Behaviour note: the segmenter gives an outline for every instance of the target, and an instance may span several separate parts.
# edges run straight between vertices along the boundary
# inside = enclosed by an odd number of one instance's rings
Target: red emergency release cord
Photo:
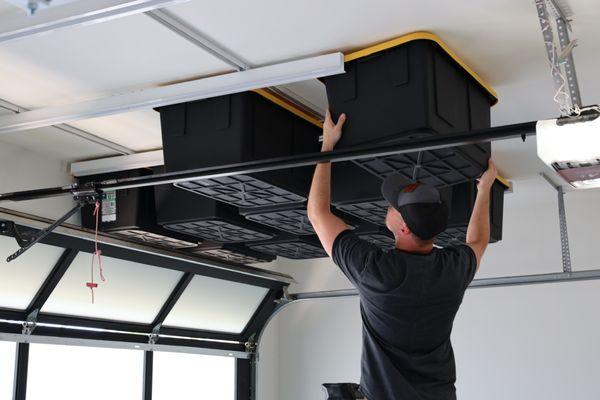
[[[99,225],[100,205],[101,205],[100,201],[96,201],[95,206],[93,213],[95,217],[95,238],[94,242],[95,250],[92,256],[91,269],[91,280],[85,284],[91,291],[91,301],[94,305],[94,289],[98,287],[98,284],[94,282],[94,261],[97,256],[98,260],[99,274],[102,281],[105,282],[106,280],[103,273],[101,255],[101,250],[98,249],[98,237]]]

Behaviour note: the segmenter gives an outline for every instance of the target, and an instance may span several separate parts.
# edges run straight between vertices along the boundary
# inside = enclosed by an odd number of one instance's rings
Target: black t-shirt
[[[369,400],[441,400],[456,399],[454,383],[456,379],[454,356],[450,338],[454,318],[462,301],[465,290],[473,278],[476,271],[476,258],[471,248],[465,245],[434,250],[428,254],[407,253],[400,250],[383,251],[378,247],[358,238],[352,231],[346,230],[339,234],[333,244],[333,259],[359,291],[361,313],[363,324],[363,344],[361,370],[361,389]]]

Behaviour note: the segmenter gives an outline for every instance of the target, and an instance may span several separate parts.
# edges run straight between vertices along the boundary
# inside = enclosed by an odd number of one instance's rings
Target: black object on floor
[[[418,39],[365,55],[359,52],[346,57],[346,73],[322,78],[326,86],[329,105],[335,119],[343,112],[348,116],[338,148],[342,148],[365,143],[394,143],[430,135],[456,133],[490,127],[490,108],[496,101],[495,97],[437,43],[431,40]],[[392,173],[399,173],[408,179],[414,179],[436,186],[446,186],[475,179],[485,170],[492,151],[489,144],[471,145],[448,149],[396,155],[369,159],[356,160],[357,165],[382,178]]]
[[[300,203],[298,204],[289,204],[283,205],[252,208],[244,208],[240,209],[240,214],[252,221],[286,232],[297,235],[314,235],[315,233],[311,223],[308,218],[306,204]],[[342,219],[349,225],[353,227],[357,225],[357,219],[333,209],[333,213]]]
[[[160,108],[165,164],[168,172],[231,164],[318,151],[320,147],[318,140],[322,128],[312,124],[253,92],[245,92]],[[306,200],[313,170],[311,166],[289,169],[187,182],[178,185],[193,192],[240,207],[253,207],[300,202]]]
[[[241,244],[235,244],[231,243],[219,244],[204,244],[193,252],[196,253],[220,259],[225,261],[238,263],[239,264],[249,264],[270,262],[276,259],[276,256],[264,253],[251,249],[245,245]]]
[[[365,398],[360,389],[358,384],[354,383],[325,383],[322,385],[326,392],[329,400],[352,400],[363,399]]]
[[[173,249],[195,248],[200,240],[194,237],[166,230],[156,222],[154,187],[142,187],[144,188],[128,189],[106,192],[101,205],[100,215],[98,219],[100,231],[119,235],[131,240]],[[151,175],[153,171],[145,169],[133,170],[87,176],[77,179],[81,183],[105,180],[109,179]],[[81,213],[82,227],[95,230],[96,218],[93,214],[95,205],[85,205]]]
[[[266,253],[291,259],[308,259],[328,257],[326,252],[322,247],[317,237],[304,235],[301,236],[285,234],[280,234],[275,239],[264,242],[256,243],[249,243],[248,245],[251,249]]]
[[[236,208],[203,196],[199,196],[176,187],[167,185],[157,186],[156,195],[157,221],[165,228],[173,231],[220,243],[242,243],[266,240],[271,238],[275,235],[264,227],[246,220],[240,216]]]

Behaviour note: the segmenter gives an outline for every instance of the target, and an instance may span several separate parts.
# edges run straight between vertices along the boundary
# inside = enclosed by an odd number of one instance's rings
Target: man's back
[[[370,400],[405,399],[455,399],[455,366],[450,337],[453,321],[460,305],[466,288],[473,278],[477,265],[474,253],[467,245],[443,249],[434,249],[430,254],[416,254],[395,250],[384,252],[375,246],[359,239],[348,230],[339,234],[333,245],[332,258],[359,290],[363,323],[363,348],[361,388]]]

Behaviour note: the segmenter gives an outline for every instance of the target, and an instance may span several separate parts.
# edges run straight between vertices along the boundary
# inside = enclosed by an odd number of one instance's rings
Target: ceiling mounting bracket
[[[77,205],[60,218],[47,227],[38,231],[20,231],[15,223],[8,221],[0,221],[0,232],[12,233],[19,246],[19,250],[7,257],[6,261],[9,262],[13,261],[47,236],[56,228],[66,221],[87,204],[93,204],[97,201],[101,201],[104,197],[104,192],[91,186],[80,187],[74,183],[71,193]]]
[[[37,320],[39,312],[39,309],[36,309],[29,313],[26,319],[27,320],[22,323],[22,334],[25,335],[31,335],[36,327],[37,325]]]
[[[579,86],[572,52],[577,45],[577,40],[570,41],[569,34],[571,30],[572,12],[556,0],[535,0],[539,20],[548,59],[550,65],[556,91],[554,99],[559,105],[563,116],[577,114],[582,104]],[[552,19],[557,30],[558,44],[552,25]]]

